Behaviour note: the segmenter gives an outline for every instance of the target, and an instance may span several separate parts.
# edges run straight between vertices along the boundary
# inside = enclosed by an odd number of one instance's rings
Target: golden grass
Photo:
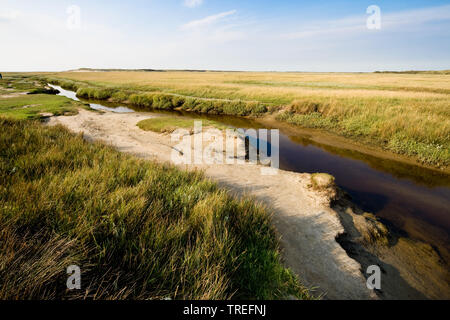
[[[424,74],[416,75],[394,74],[326,74],[304,73],[275,73],[211,72],[66,72],[57,75],[61,77],[81,81],[89,81],[115,85],[145,86],[172,91],[179,91],[190,92],[198,96],[209,95],[219,97],[224,94],[231,94],[245,100],[259,100],[258,97],[267,97],[272,100],[284,99],[287,94],[291,100],[309,95],[346,97],[351,96],[370,97],[381,96],[408,98],[445,97],[445,93],[450,93],[450,75],[432,75]]]

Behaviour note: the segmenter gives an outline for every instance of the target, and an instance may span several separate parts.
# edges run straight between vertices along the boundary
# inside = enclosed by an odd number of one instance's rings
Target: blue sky
[[[349,71],[450,69],[450,2],[433,0],[341,1],[243,0],[239,1],[197,0],[131,0],[127,1],[45,0],[38,1],[24,0],[0,0],[0,71],[68,70],[81,67],[108,68],[210,69],[215,70],[288,71]],[[365,10],[371,5],[377,5],[381,11],[381,29],[367,29],[366,22],[369,16]],[[74,5],[80,10],[78,16],[77,9],[67,10]]]

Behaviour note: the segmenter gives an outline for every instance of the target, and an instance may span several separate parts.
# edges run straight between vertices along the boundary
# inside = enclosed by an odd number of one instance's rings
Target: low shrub
[[[82,87],[77,90],[77,96],[83,98],[87,99],[102,100],[107,100],[112,97],[112,96],[116,91],[117,90],[107,88],[107,89],[96,88],[92,87]]]

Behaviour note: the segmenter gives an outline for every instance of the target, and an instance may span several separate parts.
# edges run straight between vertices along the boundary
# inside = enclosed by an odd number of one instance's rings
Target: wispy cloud
[[[10,21],[14,20],[18,18],[20,14],[20,12],[15,10],[5,10],[7,11],[0,12],[0,22]]]
[[[283,37],[290,39],[297,39],[328,35],[350,35],[367,31],[366,24],[368,15],[361,15],[338,20],[326,21],[321,21],[305,26],[298,31],[284,34]],[[443,6],[390,13],[384,14],[382,10],[382,15],[381,26],[382,30],[391,30],[403,27],[416,26],[424,23],[436,21],[450,20],[450,5]]]
[[[199,6],[203,4],[203,0],[184,0],[184,5],[187,7],[193,8]]]
[[[232,10],[230,11],[224,12],[206,17],[202,19],[192,21],[185,24],[180,27],[184,30],[199,28],[209,25],[210,25],[219,21],[226,17],[233,15],[237,12],[236,10]]]

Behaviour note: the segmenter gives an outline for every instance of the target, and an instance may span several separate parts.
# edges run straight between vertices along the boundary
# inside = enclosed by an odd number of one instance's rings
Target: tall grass
[[[355,138],[361,142],[374,143],[394,152],[416,157],[420,162],[442,166],[450,166],[450,113],[447,101],[439,100],[430,105],[425,101],[410,99],[408,105],[402,105],[397,99],[379,98],[362,102],[356,99],[314,99],[314,101],[307,99],[297,100],[290,104],[286,110],[278,115],[277,119],[306,127],[326,129],[339,134]]]
[[[90,144],[62,127],[45,127],[37,122],[0,118],[0,263],[0,299],[157,299],[169,297],[173,299],[265,299],[286,298],[290,293],[300,298],[310,298],[309,294],[280,262],[279,247],[269,214],[263,207],[248,199],[237,200],[196,172],[185,172],[172,167],[137,159],[99,143]],[[82,291],[67,291],[66,286],[66,268],[73,264],[80,266],[82,274]]]

